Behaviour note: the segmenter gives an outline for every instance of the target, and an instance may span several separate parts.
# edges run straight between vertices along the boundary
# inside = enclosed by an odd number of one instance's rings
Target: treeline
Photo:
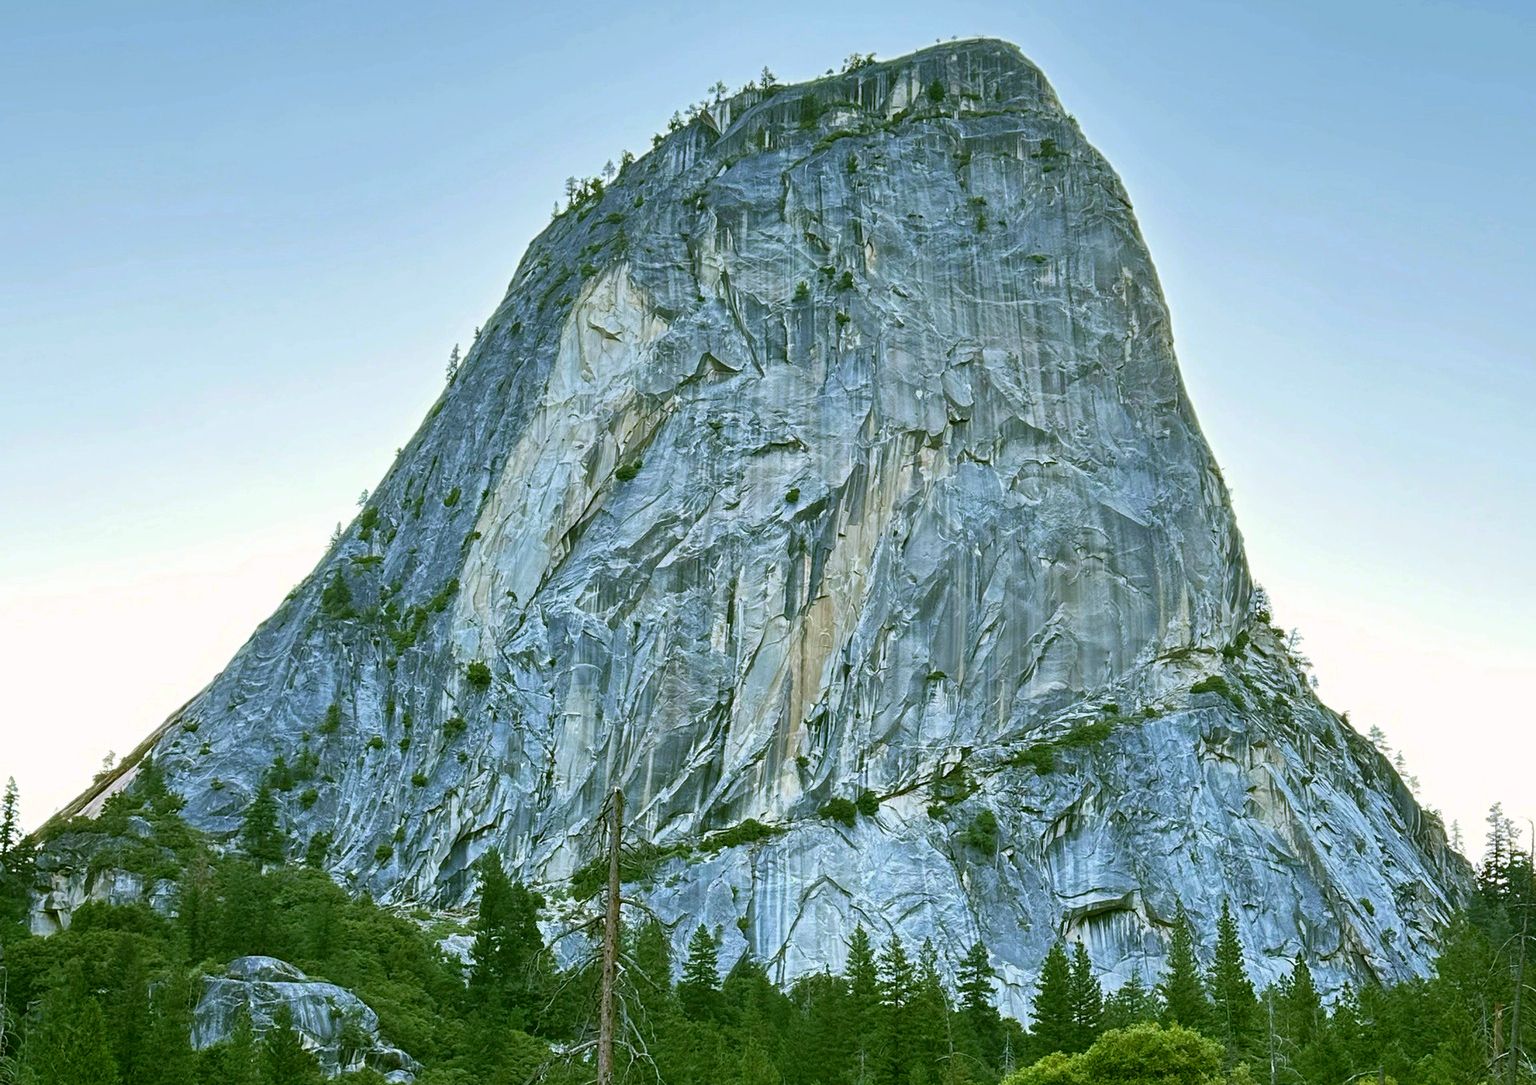
[[[800,977],[785,990],[749,952],[726,961],[720,932],[696,928],[681,961],[673,962],[667,930],[651,919],[624,931],[620,978],[619,1075],[633,1085],[1066,1085],[1112,1082],[1208,1083],[1262,1081],[1332,1085],[1367,1076],[1440,1085],[1531,1079],[1523,1053],[1535,1039],[1530,1009],[1514,1036],[1515,977],[1535,896],[1530,863],[1507,819],[1495,809],[1475,905],[1452,925],[1431,978],[1349,991],[1326,1007],[1302,959],[1270,989],[1257,991],[1244,965],[1236,924],[1224,908],[1208,963],[1185,916],[1174,922],[1166,971],[1103,992],[1085,946],[1056,945],[1042,964],[1028,1028],[996,1010],[996,979],[986,945],[943,948],[960,962],[950,983],[938,947],[850,931],[846,966]],[[595,959],[561,966],[536,924],[546,902],[508,877],[493,855],[479,866],[481,891],[467,967],[443,954],[431,916],[407,917],[347,895],[316,867],[273,861],[285,843],[263,803],[252,804],[241,854],[217,855],[178,816],[180,801],[147,764],[130,791],[112,798],[100,818],[63,827],[104,862],[177,882],[174,916],[140,905],[79,907],[68,930],[44,939],[25,933],[27,893],[34,880],[32,845],[17,833],[11,790],[0,834],[0,1081],[44,1085],[304,1085],[323,1076],[287,1019],[261,1036],[240,1019],[224,1042],[197,1053],[190,1046],[192,1016],[205,974],[221,974],[231,958],[270,955],[355,992],[379,1014],[382,1037],[422,1061],[421,1085],[583,1084],[593,1078],[598,972]],[[343,1076],[354,1083],[384,1080],[366,1068]]]

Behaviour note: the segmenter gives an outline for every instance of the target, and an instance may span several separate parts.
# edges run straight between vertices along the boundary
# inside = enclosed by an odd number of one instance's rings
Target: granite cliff
[[[262,781],[276,785],[296,853],[324,833],[327,867],[342,884],[389,901],[460,905],[473,894],[472,863],[491,847],[574,911],[568,879],[596,854],[595,819],[610,789],[622,786],[647,853],[636,889],[685,936],[701,920],[789,975],[840,961],[853,923],[963,949],[979,936],[990,946],[1016,1009],[1052,939],[1082,938],[1110,983],[1156,967],[1179,907],[1206,933],[1229,898],[1258,980],[1269,981],[1302,952],[1325,984],[1421,972],[1467,871],[1384,759],[1316,696],[1256,595],[1223,482],[1180,381],[1165,302],[1125,190],[1036,69],[1010,44],[955,42],[797,86],[754,88],[714,101],[603,185],[588,185],[534,242],[457,374],[353,524],[217,678],[146,742],[199,827],[229,840]],[[80,874],[62,870],[40,923],[64,922]],[[134,774],[126,769],[76,806],[88,810]]]

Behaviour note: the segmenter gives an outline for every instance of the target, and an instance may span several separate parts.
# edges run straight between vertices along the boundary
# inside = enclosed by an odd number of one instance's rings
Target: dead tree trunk
[[[601,990],[597,1085],[612,1085],[614,1078],[614,1050],[616,1027],[616,987],[620,910],[620,853],[622,837],[623,791],[615,788],[611,798],[612,817],[609,853],[608,888],[602,950]]]

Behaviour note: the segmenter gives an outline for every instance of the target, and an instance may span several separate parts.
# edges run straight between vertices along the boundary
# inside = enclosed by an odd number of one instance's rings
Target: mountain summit
[[[294,856],[311,849],[342,884],[384,900],[454,906],[473,894],[472,864],[489,849],[574,909],[597,847],[596,818],[611,789],[624,789],[638,840],[632,886],[684,938],[701,921],[788,975],[841,962],[854,923],[952,947],[985,940],[1016,1002],[1055,938],[1082,939],[1110,982],[1154,972],[1181,908],[1205,932],[1228,900],[1257,979],[1272,980],[1302,953],[1324,985],[1420,972],[1466,881],[1465,867],[1380,753],[1319,702],[1252,582],[1225,487],[1180,381],[1165,302],[1123,187],[1032,64],[1008,43],[953,42],[795,86],[755,86],[708,103],[612,178],[587,182],[528,249],[507,292],[418,433],[323,560],[217,677],[75,810],[95,808],[151,751],[197,827],[232,841],[263,784],[273,789]]]

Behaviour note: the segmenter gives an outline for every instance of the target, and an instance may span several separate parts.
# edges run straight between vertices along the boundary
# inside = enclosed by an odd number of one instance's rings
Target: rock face
[[[377,1014],[352,992],[329,983],[312,980],[298,969],[275,958],[255,956],[232,960],[223,977],[206,976],[194,1014],[192,1045],[199,1050],[229,1039],[242,1012],[248,1015],[257,1035],[270,1030],[281,1007],[289,1008],[294,1028],[306,1049],[312,1051],[329,1077],[367,1067],[379,1072],[390,1083],[410,1083],[420,1065],[407,1054],[381,1041]]]
[[[1084,939],[1109,982],[1158,969],[1169,924],[1182,904],[1204,938],[1229,897],[1260,979],[1305,953],[1324,984],[1420,972],[1467,872],[1379,754],[1317,700],[1257,603],[1225,488],[1180,382],[1164,300],[1124,189],[1032,65],[1006,43],[954,42],[800,86],[749,90],[711,105],[538,236],[457,375],[349,530],[226,668],[148,743],[200,827],[230,835],[263,778],[278,784],[295,845],[331,833],[328,866],[342,882],[386,900],[461,903],[473,892],[471,863],[494,847],[524,876],[556,886],[594,854],[597,813],[612,787],[625,789],[636,835],[671,850],[648,880],[651,903],[685,935],[702,920],[789,974],[840,960],[855,921],[954,953],[985,939],[1020,1010],[1037,965],[1056,936]],[[867,792],[865,812],[838,821],[822,808]],[[767,828],[686,848],[752,818]]]

